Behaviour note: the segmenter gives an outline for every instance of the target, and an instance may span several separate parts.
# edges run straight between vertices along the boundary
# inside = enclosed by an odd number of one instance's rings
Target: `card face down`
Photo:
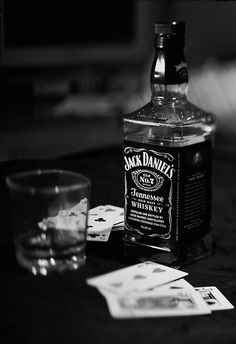
[[[116,293],[127,292],[141,291],[156,287],[164,284],[181,278],[187,275],[188,273],[178,270],[157,263],[146,261],[141,263],[128,267],[109,273],[96,277],[88,279],[87,282],[90,285],[107,289],[112,291]]]

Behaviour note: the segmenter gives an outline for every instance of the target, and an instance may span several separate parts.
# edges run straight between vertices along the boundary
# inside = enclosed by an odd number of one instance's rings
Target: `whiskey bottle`
[[[211,207],[212,189],[211,185],[212,163],[212,149],[216,124],[214,116],[204,111],[187,101],[188,79],[188,71],[184,55],[185,35],[185,23],[181,21],[168,23],[162,22],[155,23],[155,55],[151,71],[150,83],[152,96],[150,102],[132,113],[124,116],[124,163],[125,185],[125,209],[124,254],[130,261],[137,261],[150,260],[172,266],[182,266],[211,254],[212,250],[212,226]]]

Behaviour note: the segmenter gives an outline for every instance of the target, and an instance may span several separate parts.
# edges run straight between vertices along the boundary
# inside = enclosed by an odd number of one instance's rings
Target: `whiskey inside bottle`
[[[187,101],[187,71],[183,53],[183,32],[175,34],[176,26],[165,33],[158,36],[156,53],[151,74],[151,81],[152,97],[151,101],[140,109],[124,117],[125,206],[125,218],[124,251],[127,258],[133,261],[151,260],[173,266],[181,266],[210,254],[212,250],[211,225],[211,175],[212,147],[215,128],[215,122],[213,117]]]

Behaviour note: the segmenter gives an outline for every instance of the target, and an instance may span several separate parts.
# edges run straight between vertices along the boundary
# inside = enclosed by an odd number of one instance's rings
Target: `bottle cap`
[[[184,35],[185,33],[185,22],[183,21],[173,21],[171,22],[156,22],[155,25],[155,34],[177,34]]]

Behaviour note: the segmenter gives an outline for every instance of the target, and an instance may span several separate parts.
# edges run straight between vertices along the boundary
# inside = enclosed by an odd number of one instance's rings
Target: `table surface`
[[[84,279],[127,266],[122,254],[122,238],[121,233],[112,233],[111,238],[108,243],[88,243],[86,265],[76,272],[55,273],[46,277],[34,276],[19,267],[16,262],[11,237],[11,228],[9,218],[9,201],[4,181],[5,175],[10,172],[25,169],[43,167],[58,167],[80,172],[92,179],[92,192],[91,207],[101,204],[111,204],[123,207],[123,194],[122,147],[115,147],[49,160],[21,160],[4,162],[0,164],[1,209],[0,262],[0,339],[1,343],[67,343],[94,343],[98,344],[111,343],[146,343],[150,344],[165,343],[236,343],[236,315],[235,310],[231,310],[215,312],[211,315],[183,317],[137,319],[113,319],[110,315],[104,298],[96,289],[87,285]],[[194,286],[215,286],[220,289],[232,304],[236,306],[236,187],[235,183],[236,169],[235,153],[225,151],[216,150],[213,165],[213,217],[214,253],[209,257],[186,266],[184,270],[190,274],[185,279]]]

